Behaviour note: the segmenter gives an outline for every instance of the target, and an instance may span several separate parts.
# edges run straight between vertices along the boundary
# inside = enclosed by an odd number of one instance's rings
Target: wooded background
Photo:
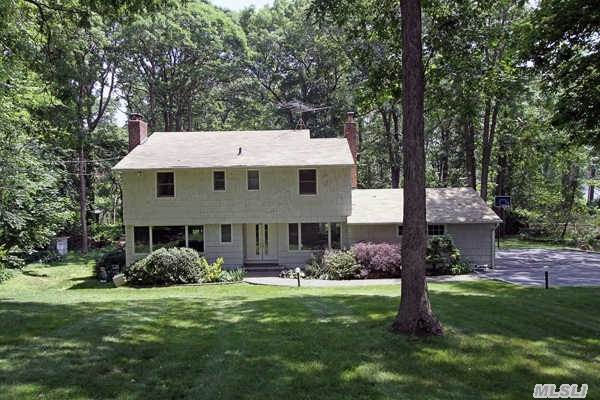
[[[151,131],[280,129],[295,128],[300,117],[281,106],[295,100],[322,109],[301,115],[315,137],[339,136],[347,110],[356,112],[360,127],[359,187],[366,188],[402,187],[402,67],[401,25],[398,1],[349,0],[333,1],[317,0],[275,1],[271,7],[231,12],[201,1],[83,0],[6,0],[0,3],[0,244],[23,258],[44,247],[57,235],[70,235],[74,246],[102,245],[122,234],[120,179],[109,169],[127,152],[127,133],[121,117],[133,112],[144,115]],[[426,88],[425,113],[427,187],[472,186],[491,204],[494,195],[512,195],[514,205],[507,217],[510,230],[538,227],[540,234],[561,237],[576,236],[579,241],[596,240],[594,230],[600,223],[598,215],[600,144],[600,4],[596,1],[568,0],[543,0],[535,7],[524,1],[431,0],[423,4],[423,39]]]

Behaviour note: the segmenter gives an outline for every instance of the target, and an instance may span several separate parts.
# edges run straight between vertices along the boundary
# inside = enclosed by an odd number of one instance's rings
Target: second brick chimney
[[[134,113],[130,115],[128,122],[129,144],[129,153],[136,147],[144,142],[147,138],[147,125],[144,121],[142,115]]]
[[[355,163],[359,162],[358,161],[358,152],[359,148],[358,135],[358,131],[357,124],[354,119],[354,112],[347,112],[347,119],[344,125],[344,136],[347,140]],[[352,188],[357,188],[358,184],[358,176],[357,165],[353,165],[351,173],[352,173]]]

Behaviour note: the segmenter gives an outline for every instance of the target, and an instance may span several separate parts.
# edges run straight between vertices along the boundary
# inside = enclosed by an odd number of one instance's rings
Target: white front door
[[[246,224],[246,261],[251,262],[277,262],[278,258],[277,253],[277,239],[276,224],[260,224]]]

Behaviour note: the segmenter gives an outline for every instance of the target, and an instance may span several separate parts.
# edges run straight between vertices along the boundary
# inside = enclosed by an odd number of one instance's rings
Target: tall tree
[[[533,15],[529,27],[529,45],[528,52],[545,79],[546,88],[555,96],[553,124],[566,129],[577,142],[594,146],[598,151],[600,147],[600,43],[598,37],[600,30],[600,14],[598,10],[599,5],[597,1],[581,0],[542,0]]]
[[[401,0],[401,9],[403,52],[402,56],[403,80],[403,104],[404,174],[404,198],[402,252],[403,268],[401,292],[401,301],[398,314],[392,326],[392,331],[412,335],[441,335],[443,332],[441,324],[433,313],[429,299],[425,277],[425,259],[427,243],[426,203],[425,184],[424,117],[424,74],[422,58],[422,48],[421,7],[420,0]]]

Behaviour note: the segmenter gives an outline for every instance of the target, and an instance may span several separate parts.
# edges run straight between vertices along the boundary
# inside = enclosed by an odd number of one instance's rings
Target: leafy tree
[[[528,28],[529,40],[528,52],[544,77],[548,90],[555,94],[553,123],[568,130],[573,138],[580,143],[589,144],[600,150],[600,60],[600,42],[598,38],[600,30],[600,15],[597,2],[581,0],[543,0],[533,14]]]
[[[49,105],[54,99],[45,93],[42,83],[37,75],[29,71],[17,60],[10,56],[0,58],[0,148],[0,242],[13,252],[30,252],[45,245],[73,219],[75,214],[69,199],[61,189],[64,178],[57,167],[59,161],[50,147],[43,142],[43,132],[51,128],[37,116],[39,110]]]
[[[351,106],[348,101],[348,61],[345,50],[336,36],[338,31],[335,26],[320,27],[312,22],[308,10],[310,2],[306,0],[289,1],[285,0],[276,0],[272,7],[258,10],[251,8],[242,12],[239,19],[248,39],[250,51],[246,66],[249,75],[258,83],[261,99],[271,104],[274,125],[281,127],[296,128],[299,116],[288,110],[277,111],[277,108],[292,101],[297,101],[326,109],[301,115],[304,121],[310,127],[314,136],[337,136],[345,114]]]
[[[124,61],[119,72],[119,80],[129,111],[141,113],[147,117],[151,130],[177,131],[206,128],[206,109],[219,114],[216,95],[226,93],[222,88],[235,79],[246,51],[246,42],[243,32],[228,15],[209,4],[197,1],[192,1],[164,11],[136,17],[131,24],[123,26],[120,33],[120,54]]]

